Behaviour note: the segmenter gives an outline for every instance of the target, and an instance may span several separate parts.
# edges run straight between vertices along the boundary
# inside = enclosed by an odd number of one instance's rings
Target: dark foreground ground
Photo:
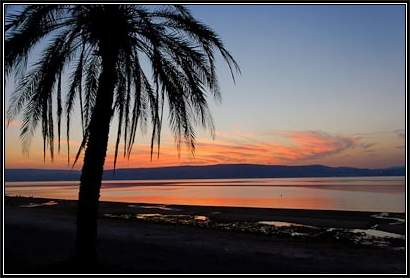
[[[403,247],[404,241],[393,242],[391,246],[375,246],[378,244],[363,244],[346,239],[346,233],[330,234],[329,228],[348,229],[366,229],[377,226],[379,230],[400,234],[405,234],[405,223],[391,223],[392,220],[371,217],[375,213],[324,211],[236,208],[187,206],[148,207],[134,206],[130,207],[126,204],[103,202],[100,207],[101,215],[99,222],[99,264],[88,272],[95,273],[242,273],[405,273],[405,251]],[[5,218],[4,237],[5,273],[83,273],[69,260],[72,256],[75,230],[75,202],[56,200],[58,204],[53,206],[21,207],[22,205],[43,203],[50,200],[5,197]],[[273,229],[254,229],[249,223],[266,220],[284,221],[320,227],[314,234],[319,236],[313,236],[312,232],[303,233],[299,230],[288,230],[284,232]],[[199,215],[208,217],[208,221],[200,223],[194,221],[156,218],[140,219],[133,217],[137,213],[151,214],[155,213],[181,215]],[[404,214],[390,214],[389,217],[404,219]],[[307,234],[305,236],[290,236],[293,231],[295,235]]]

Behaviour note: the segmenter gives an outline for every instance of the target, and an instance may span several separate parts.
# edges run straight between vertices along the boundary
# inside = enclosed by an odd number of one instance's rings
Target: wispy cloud
[[[215,141],[204,138],[199,139],[196,146],[194,157],[189,149],[182,148],[179,156],[172,139],[162,141],[159,159],[155,154],[151,161],[150,156],[150,149],[148,144],[138,144],[134,146],[132,155],[129,160],[121,153],[118,157],[117,168],[134,167],[155,167],[179,165],[199,165],[228,163],[282,164],[286,165],[319,163],[318,164],[340,165],[361,166],[371,164],[373,160],[368,157],[376,153],[380,159],[388,150],[379,141],[374,142],[372,137],[331,133],[318,130],[308,131],[279,131],[275,131],[259,133],[255,132],[227,131],[217,133]],[[66,142],[62,141],[63,154],[49,167],[54,167],[61,164],[67,166],[66,147]],[[111,144],[107,153],[105,168],[112,168],[114,159],[114,148]],[[81,157],[75,168],[80,168],[82,163]],[[79,142],[72,141],[74,151]],[[396,150],[397,145],[391,146]],[[121,144],[119,150],[123,150]],[[42,158],[39,152],[38,157]]]
[[[126,161],[122,159],[117,160],[119,167],[126,165],[128,166],[137,165],[152,166],[163,165],[196,164],[235,163],[265,163],[270,164],[285,163],[302,163],[307,161],[316,160],[337,154],[357,146],[365,148],[369,148],[371,144],[361,146],[356,138],[331,134],[321,131],[282,131],[274,133],[276,137],[266,138],[262,142],[259,135],[249,133],[245,135],[241,133],[236,132],[233,136],[226,132],[217,136],[217,141],[207,142],[201,141],[197,143],[197,149],[194,158],[188,150],[182,150],[180,158],[176,155],[176,148],[171,144],[162,144],[160,159],[149,160],[149,150],[147,146],[136,146],[137,151],[132,156],[131,161]],[[112,154],[107,157],[108,164],[113,160]],[[239,133],[241,136],[242,140],[238,140]]]
[[[293,144],[291,146],[281,148],[284,150],[283,155],[283,160],[302,160],[315,159],[336,154],[353,147],[357,144],[356,140],[347,136],[333,135],[320,131],[299,131],[295,132],[286,132],[282,135],[290,139]]]
[[[405,139],[405,130],[403,129],[399,129],[392,131],[401,139]]]

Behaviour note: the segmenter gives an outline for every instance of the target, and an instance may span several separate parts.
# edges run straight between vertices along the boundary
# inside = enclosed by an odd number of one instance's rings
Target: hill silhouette
[[[224,179],[247,178],[284,178],[307,177],[345,177],[368,176],[401,176],[405,175],[405,167],[403,166],[378,169],[373,169],[346,167],[332,167],[320,165],[289,166],[281,165],[234,164],[233,164],[220,164],[216,165],[194,166],[181,166],[150,168],[128,168],[112,170],[104,170],[103,179],[108,180],[149,180],[172,179]],[[5,169],[5,181],[47,181],[70,180],[79,180],[81,171],[75,170],[41,169]]]

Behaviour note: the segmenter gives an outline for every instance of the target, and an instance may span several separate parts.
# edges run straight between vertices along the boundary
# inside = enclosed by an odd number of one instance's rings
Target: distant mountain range
[[[148,180],[171,179],[225,179],[248,178],[283,178],[306,177],[344,177],[367,176],[405,176],[405,167],[403,166],[380,169],[372,169],[345,167],[331,167],[320,165],[292,166],[274,165],[238,164],[220,164],[218,165],[194,166],[183,166],[152,168],[139,168],[117,169],[114,174],[114,170],[108,170],[104,171],[103,179],[108,180]],[[75,170],[39,169],[5,169],[5,181],[51,181],[74,180],[79,180],[81,171]]]

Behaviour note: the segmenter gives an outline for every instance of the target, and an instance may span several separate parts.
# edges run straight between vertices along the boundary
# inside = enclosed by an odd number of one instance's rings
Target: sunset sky
[[[215,121],[216,135],[213,140],[207,132],[198,128],[197,149],[194,158],[188,150],[183,149],[180,158],[170,132],[164,127],[160,159],[150,160],[149,154],[150,132],[140,133],[130,160],[120,157],[117,167],[151,167],[177,165],[198,165],[224,163],[250,163],[295,165],[316,164],[376,168],[404,165],[405,158],[405,5],[400,5],[225,5],[191,5],[193,15],[210,26],[217,32],[240,65],[242,72],[233,83],[227,69],[221,62],[218,68],[222,98],[221,104],[209,98],[210,107]],[[52,163],[48,155],[43,163],[42,139],[38,130],[32,142],[29,154],[23,154],[19,133],[20,122],[16,119],[5,131],[5,168],[72,168],[67,163],[66,148],[63,141],[62,151]],[[72,157],[82,138],[78,116],[72,123]],[[114,132],[110,139],[106,168],[113,168]],[[5,89],[6,110],[9,97],[15,86],[9,81]],[[115,120],[111,126],[114,131]]]

